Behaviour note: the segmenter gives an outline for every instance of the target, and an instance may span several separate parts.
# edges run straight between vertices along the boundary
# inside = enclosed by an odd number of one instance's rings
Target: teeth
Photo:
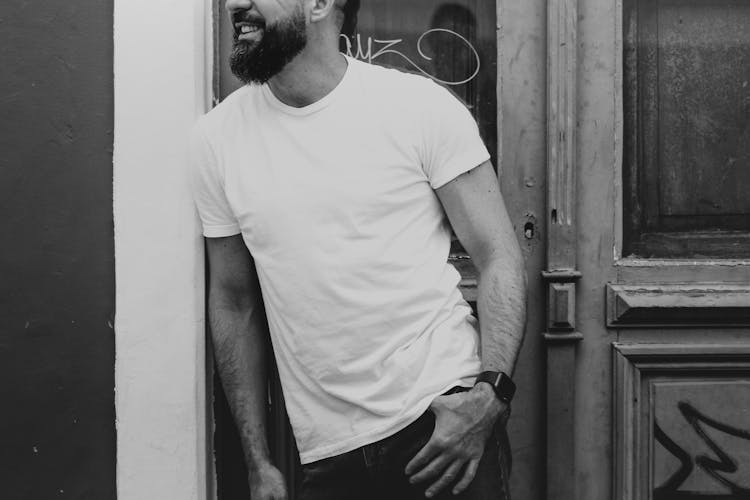
[[[244,34],[254,32],[258,30],[258,27],[256,26],[244,25],[241,28],[241,33]]]

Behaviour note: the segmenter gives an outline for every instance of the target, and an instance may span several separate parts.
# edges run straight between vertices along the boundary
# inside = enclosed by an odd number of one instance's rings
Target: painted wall
[[[3,498],[43,500],[53,498],[114,499],[115,489],[114,330],[114,268],[112,190],[113,101],[112,62],[112,1],[70,0],[61,3],[38,0],[3,0],[0,5],[0,215],[0,401],[0,494]]]
[[[212,487],[206,429],[212,420],[206,416],[203,240],[187,182],[186,154],[189,132],[196,117],[206,111],[210,98],[211,13],[209,0],[114,0],[115,153],[114,168],[115,251],[117,280],[116,293],[117,313],[116,318],[117,500],[189,500],[206,498]]]

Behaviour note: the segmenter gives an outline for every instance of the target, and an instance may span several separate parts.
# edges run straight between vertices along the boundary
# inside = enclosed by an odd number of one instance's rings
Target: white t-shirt
[[[303,464],[343,453],[391,435],[419,417],[435,397],[455,385],[471,385],[480,368],[476,318],[458,290],[459,274],[447,261],[451,234],[435,189],[490,158],[469,112],[453,95],[427,78],[348,59],[348,69],[339,85],[321,100],[298,109],[279,102],[267,86],[243,86],[197,122],[193,135],[191,159],[195,198],[206,238],[241,234],[256,263],[285,401]]]

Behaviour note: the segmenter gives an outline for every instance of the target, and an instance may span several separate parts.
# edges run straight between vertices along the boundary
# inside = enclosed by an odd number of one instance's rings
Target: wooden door
[[[543,277],[547,285],[547,498],[557,500],[750,499],[750,198],[750,2],[746,0],[548,0],[547,100],[548,265]]]

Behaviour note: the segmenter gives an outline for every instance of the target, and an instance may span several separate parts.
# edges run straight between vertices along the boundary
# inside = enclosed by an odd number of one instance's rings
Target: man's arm
[[[226,395],[240,436],[247,466],[252,500],[286,500],[287,496],[284,479],[279,471],[271,464],[266,434],[267,375],[266,371],[268,346],[267,329],[257,274],[251,257],[240,235],[221,238],[206,238],[209,272],[208,315],[216,362],[224,391]]]
[[[436,191],[456,234],[479,271],[478,297],[477,304],[479,318],[482,371],[502,371],[511,375],[523,340],[526,310],[526,279],[523,259],[491,163],[485,163],[459,176]],[[507,410],[488,384],[479,384],[469,392],[436,398],[432,408],[436,415],[436,426],[431,439],[407,466],[406,471],[412,482],[434,481],[426,492],[428,497],[433,496],[460,477],[453,489],[454,494],[466,488],[474,477],[485,443],[498,417]]]
[[[478,166],[436,190],[454,230],[479,272],[478,295],[477,304],[481,337],[481,352],[482,370],[502,371],[512,376],[523,338],[526,312],[526,278],[523,257],[501,194],[495,173],[490,162]]]

